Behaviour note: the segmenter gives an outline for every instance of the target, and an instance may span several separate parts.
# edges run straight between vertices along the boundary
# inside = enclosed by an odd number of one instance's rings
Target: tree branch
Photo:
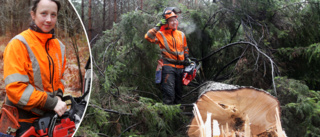
[[[114,110],[108,109],[104,109],[100,107],[90,103],[89,106],[100,109],[106,112],[117,114],[122,115],[126,115],[133,116],[133,114],[129,113],[122,113]]]
[[[200,85],[192,90],[188,93],[182,96],[182,98],[183,98],[189,95],[193,92],[195,91],[204,85],[208,83],[208,82],[209,81],[205,82]]]
[[[122,132],[119,136],[120,137],[121,137],[121,135],[130,129],[142,123],[143,122],[138,122],[140,123],[137,123],[133,125],[130,126],[123,131]]]
[[[257,44],[254,44],[250,42],[241,42],[243,41],[239,42],[231,43],[222,47],[215,51],[203,58],[198,61],[202,61],[210,57],[223,49],[231,46],[241,44],[245,44],[253,46],[256,50],[267,58],[270,62],[272,70],[271,72],[272,76],[272,81],[274,89],[275,95],[277,96],[276,88],[274,80],[274,65],[276,66],[272,59],[267,55],[259,49]]]

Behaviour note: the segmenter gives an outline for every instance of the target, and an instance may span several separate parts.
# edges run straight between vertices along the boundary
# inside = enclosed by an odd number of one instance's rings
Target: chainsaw
[[[188,85],[196,76],[197,71],[198,71],[201,66],[201,63],[199,62],[198,66],[197,63],[196,59],[192,59],[194,58],[190,59],[192,60],[190,64],[191,65],[186,66],[184,69],[183,73],[183,77],[182,81],[184,85]]]
[[[91,80],[91,76],[90,57],[85,68],[86,71],[85,76],[83,89],[82,96],[78,97],[73,97],[70,95],[62,97],[62,101],[67,102],[68,110],[60,117],[53,111],[48,112],[44,114],[41,118],[37,119],[32,125],[21,137],[28,137],[32,136],[37,137],[58,137],[62,136],[67,137],[72,137],[76,130],[79,126],[84,113],[86,108],[89,97],[87,96],[90,91]],[[2,108],[2,115],[6,114],[8,115],[6,119],[9,117],[11,120],[5,120],[11,123],[11,124],[5,132],[4,131],[0,132],[0,137],[11,137],[15,136],[15,132],[20,126],[17,121],[18,117],[18,113],[13,110],[9,112],[4,110],[11,109],[11,105],[9,107],[4,104],[5,107]],[[9,129],[14,129],[16,130],[8,133]],[[16,118],[10,118],[15,116]]]
[[[31,136],[38,137],[62,137],[60,136],[68,137],[72,137],[76,130],[79,126],[87,104],[89,97],[87,96],[90,91],[91,76],[90,57],[85,67],[86,72],[85,73],[85,77],[83,89],[83,94],[81,97],[77,97],[75,98],[69,95],[62,98],[62,101],[66,102],[70,102],[72,103],[67,106],[71,106],[68,111],[67,111],[60,117],[53,111],[50,112],[46,114],[42,117],[34,122],[33,125],[20,137],[27,137]]]

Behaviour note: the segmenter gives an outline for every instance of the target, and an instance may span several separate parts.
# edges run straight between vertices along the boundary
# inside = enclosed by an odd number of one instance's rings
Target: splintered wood
[[[252,88],[243,88],[239,87],[238,89],[233,89],[229,90],[223,89],[224,90],[206,91],[201,95],[194,106],[194,117],[189,125],[188,134],[191,137],[261,137],[287,137],[282,129],[280,120],[279,107],[279,103],[277,99],[264,91]]]

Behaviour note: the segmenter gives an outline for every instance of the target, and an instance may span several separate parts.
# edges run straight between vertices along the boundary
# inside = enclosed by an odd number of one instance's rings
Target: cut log
[[[251,87],[243,87],[213,82],[207,82],[209,83],[200,89],[200,95],[196,103],[197,108],[199,109],[198,113],[200,113],[199,117],[195,116],[192,120],[188,130],[188,135],[191,137],[196,137],[201,136],[200,129],[199,120],[200,118],[204,122],[207,118],[207,113],[212,113],[211,120],[217,120],[220,126],[221,133],[226,134],[228,136],[233,133],[239,133],[243,136],[259,136],[263,134],[274,133],[277,128],[276,126],[277,122],[276,119],[278,119],[280,125],[280,116],[279,112],[280,104],[278,100],[267,92],[262,90]]]

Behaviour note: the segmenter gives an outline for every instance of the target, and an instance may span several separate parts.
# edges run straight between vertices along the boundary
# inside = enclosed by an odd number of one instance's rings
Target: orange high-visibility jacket
[[[26,122],[31,123],[40,116],[47,110],[53,110],[57,103],[58,99],[56,95],[62,96],[63,92],[64,92],[63,77],[66,61],[65,47],[58,39],[52,39],[52,34],[41,33],[28,29],[13,38],[8,44],[3,55],[4,61],[4,74],[6,94],[6,104],[17,106],[19,113],[19,122]],[[48,49],[46,52],[45,45],[48,39]]]
[[[145,40],[146,38],[149,42],[159,44],[161,51],[164,66],[169,66],[177,68],[184,68],[182,64],[186,56],[190,55],[189,54],[189,50],[187,46],[187,43],[186,38],[184,33],[178,30],[169,29],[162,31],[157,31],[157,29],[155,28],[151,28],[145,35]]]

